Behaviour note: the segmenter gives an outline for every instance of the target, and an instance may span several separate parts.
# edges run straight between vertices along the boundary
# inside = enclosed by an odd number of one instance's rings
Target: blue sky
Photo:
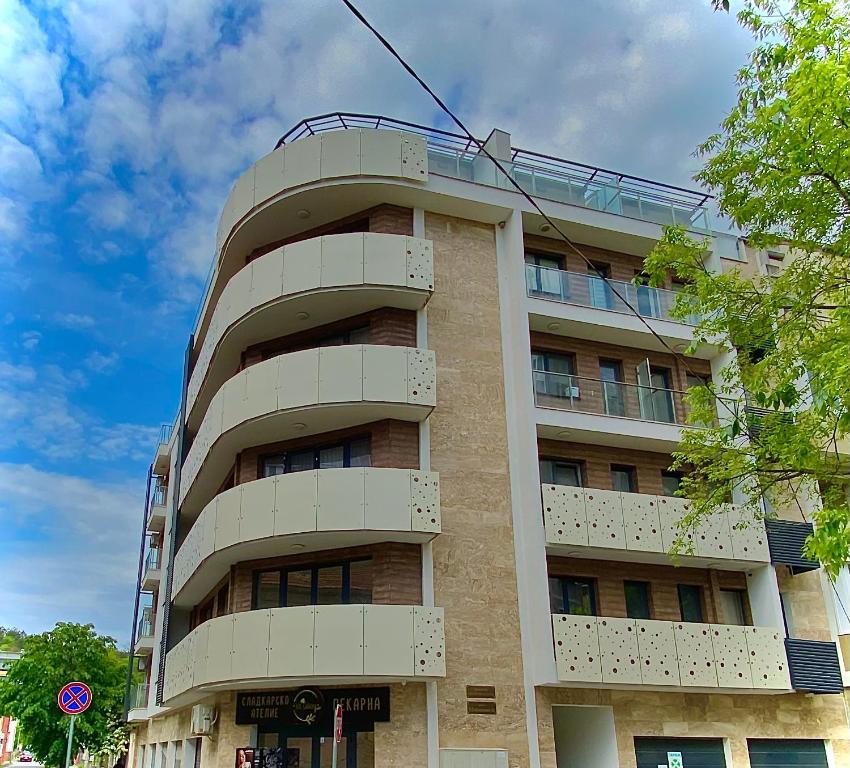
[[[443,126],[432,105],[336,0],[216,2],[205,0],[41,0],[0,0],[0,574],[0,624],[40,632],[59,620],[89,621],[124,644],[128,640],[145,477],[161,422],[170,421],[176,409],[183,352],[212,255],[217,218],[230,184],[245,167],[272,148],[278,136],[303,117],[334,110],[369,112]],[[600,2],[451,0],[360,1],[363,9],[481,136],[495,126],[511,132],[516,145],[673,183],[687,184],[698,165],[690,151],[716,127],[735,99],[734,77],[752,43],[729,16],[712,12],[709,0],[675,3],[665,0]]]

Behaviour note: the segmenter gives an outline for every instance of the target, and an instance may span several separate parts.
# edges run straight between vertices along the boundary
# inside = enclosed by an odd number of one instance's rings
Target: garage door
[[[637,761],[637,768],[656,768],[668,765],[668,752],[681,752],[683,768],[726,768],[726,763],[722,739],[679,739],[657,738],[635,738],[635,749]]]
[[[748,743],[749,755],[751,768],[827,768],[827,760],[823,740],[785,739],[774,740],[760,739],[750,739]]]

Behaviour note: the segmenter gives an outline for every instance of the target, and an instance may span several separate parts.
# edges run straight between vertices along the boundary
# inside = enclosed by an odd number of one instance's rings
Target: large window
[[[364,437],[323,447],[304,449],[263,456],[260,460],[260,477],[266,477],[293,472],[316,469],[371,466],[371,441],[369,437]]]
[[[549,577],[550,606],[552,614],[565,614],[590,616],[597,615],[596,586],[596,580],[592,578],[558,577]]]
[[[679,584],[677,589],[680,607],[681,619],[684,622],[704,622],[703,611],[702,589],[700,586]]]
[[[637,492],[637,488],[636,471],[635,467],[626,465],[611,465],[611,475],[612,489],[616,491],[627,492]]]
[[[635,581],[624,581],[624,587],[627,617],[635,619],[651,619],[651,609],[650,586],[649,582]]]
[[[582,467],[579,462],[567,460],[540,458],[539,463],[541,483],[548,484],[580,487],[584,485]]]
[[[372,559],[358,559],[329,564],[297,566],[285,569],[255,571],[252,607],[257,609],[314,605],[363,604],[371,603],[373,587]]]
[[[666,496],[675,496],[680,486],[683,475],[681,473],[670,471],[662,471],[661,476],[662,494]]]
[[[578,398],[580,394],[578,381],[574,378],[576,368],[574,355],[570,354],[532,351],[532,370],[535,392],[539,395],[548,395],[561,398]]]
[[[569,294],[568,274],[562,271],[563,265],[563,259],[557,256],[526,252],[525,257],[527,278],[527,287],[530,295],[536,296],[559,298],[566,298]]]

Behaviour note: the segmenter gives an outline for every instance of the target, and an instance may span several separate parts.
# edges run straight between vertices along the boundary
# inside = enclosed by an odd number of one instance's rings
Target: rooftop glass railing
[[[633,313],[626,302],[643,317],[669,320],[695,325],[699,322],[699,315],[693,314],[681,321],[672,317],[671,312],[678,296],[677,292],[623,281],[605,280],[593,274],[572,272],[530,264],[526,264],[526,276],[527,292],[530,297],[539,298],[622,313]]]
[[[711,197],[707,194],[522,149],[512,149],[510,160],[499,160],[513,180],[529,194],[555,201],[630,217],[662,225],[679,225],[702,234],[712,233],[708,203]],[[381,116],[351,113],[331,113],[301,121],[279,140],[278,146],[324,131],[354,128],[380,128],[402,130],[423,136],[427,142],[429,172],[506,189],[513,187],[498,168],[466,137],[451,132]]]

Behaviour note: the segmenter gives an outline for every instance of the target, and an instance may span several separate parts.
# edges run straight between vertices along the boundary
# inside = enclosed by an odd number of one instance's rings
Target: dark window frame
[[[580,485],[576,487],[587,487],[587,478],[586,461],[573,459],[550,456],[538,456],[538,469],[542,462],[551,462],[554,464],[560,464],[577,466]],[[541,476],[541,482],[549,484],[549,480],[544,480]]]
[[[295,448],[280,452],[272,452],[258,456],[257,477],[262,479],[273,475],[265,475],[265,466],[268,461],[275,458],[281,457],[285,468],[283,474],[292,474],[291,463],[292,454],[304,453],[313,450],[313,469],[319,468],[319,458],[322,451],[340,447],[343,447],[343,468],[350,468],[351,454],[351,448],[352,444],[366,439],[369,443],[370,466],[372,454],[372,433],[365,433],[347,439],[318,445],[314,447],[306,446],[299,448]]]
[[[556,576],[551,576],[549,580],[554,580],[558,582],[558,586],[561,591],[561,598],[564,611],[569,615],[584,615],[586,614],[572,614],[568,612],[569,604],[568,584],[572,583],[589,585],[590,609],[591,613],[586,615],[597,616],[599,616],[598,583],[598,578],[591,576],[584,577],[567,575],[558,575]]]
[[[311,571],[310,588],[310,606],[316,606],[318,597],[318,575],[320,570],[342,567],[341,600],[340,605],[350,604],[350,570],[353,563],[369,562],[374,567],[374,558],[370,556],[361,556],[352,558],[315,563],[295,564],[278,568],[266,568],[254,570],[252,574],[252,597],[251,602],[252,610],[257,610],[257,600],[261,575],[265,573],[279,573],[278,607],[287,607],[288,574],[297,571]],[[374,580],[374,570],[372,574]]]
[[[705,589],[703,585],[697,584],[678,583],[677,586],[677,595],[679,606],[681,621],[685,623],[705,623],[706,610],[705,599]],[[683,590],[697,590],[699,597],[699,604],[700,618],[696,621],[689,618],[685,618],[684,614],[682,596]]]
[[[654,609],[652,595],[652,582],[643,580],[628,579],[623,581],[623,586],[626,610],[626,614],[628,618],[639,619],[652,619],[654,616]],[[640,586],[641,589],[645,589],[647,614],[646,616],[632,616],[629,609],[628,593],[627,588],[629,585],[636,586]]]
[[[633,465],[628,465],[622,464],[612,463],[608,466],[613,488],[614,482],[614,472],[620,472],[629,476],[630,486],[628,491],[624,492],[639,493],[638,474],[637,467]]]

